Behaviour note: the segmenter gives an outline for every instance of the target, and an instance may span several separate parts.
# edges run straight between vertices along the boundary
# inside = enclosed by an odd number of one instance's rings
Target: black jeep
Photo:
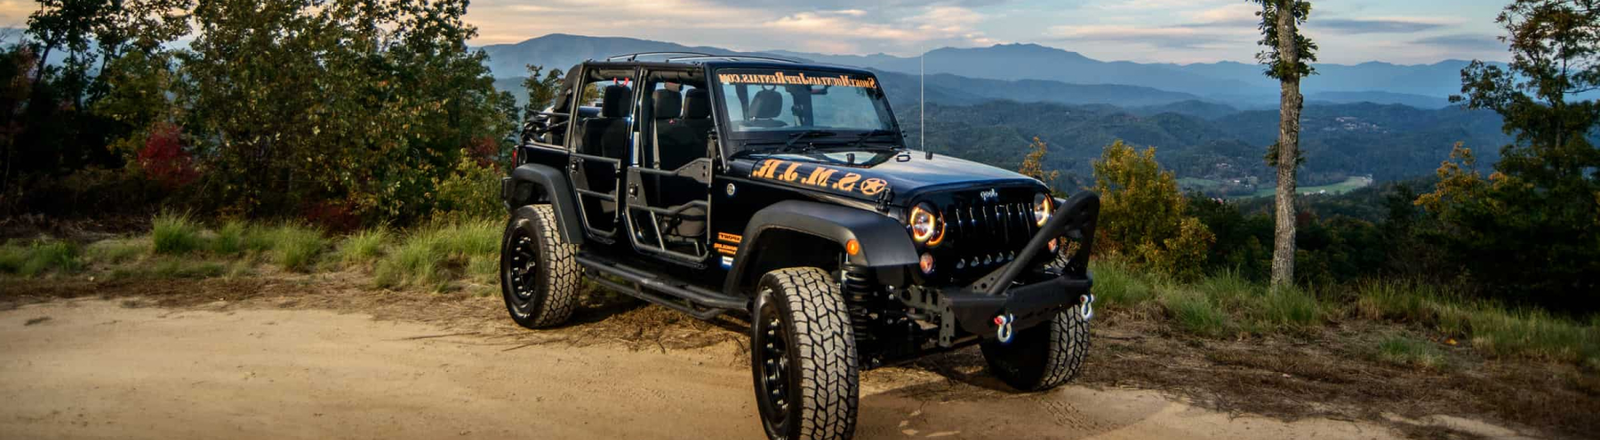
[[[854,433],[860,371],[978,343],[994,375],[1018,390],[1052,389],[1079,374],[1086,352],[1093,297],[1087,263],[1100,201],[1085,192],[1066,200],[1053,198],[1041,181],[991,166],[909,149],[878,80],[869,71],[760,57],[652,52],[587,62],[571,68],[555,104],[530,119],[501,192],[511,215],[502,243],[501,278],[506,308],[517,323],[530,329],[559,325],[572,314],[583,277],[600,286],[706,320],[727,312],[749,318],[754,386],[766,431],[771,438],[848,438]]]

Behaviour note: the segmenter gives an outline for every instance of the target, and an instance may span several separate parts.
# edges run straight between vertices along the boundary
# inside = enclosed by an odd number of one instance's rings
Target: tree
[[[465,47],[477,30],[463,21],[466,0],[267,0],[213,0],[200,3],[194,13],[199,33],[181,59],[185,86],[180,96],[188,124],[210,166],[205,190],[227,210],[259,215],[332,210],[372,220],[412,221],[431,212],[438,201],[437,182],[450,178],[472,149],[494,144],[513,128],[484,63],[486,54]]]
[[[1257,55],[1258,61],[1267,65],[1266,75],[1279,80],[1281,89],[1279,138],[1266,157],[1277,166],[1277,183],[1275,199],[1275,228],[1271,283],[1275,287],[1294,283],[1295,239],[1296,214],[1294,201],[1297,188],[1296,173],[1301,161],[1298,145],[1300,113],[1303,107],[1303,97],[1300,92],[1300,81],[1315,72],[1308,62],[1316,62],[1316,44],[1299,32],[1298,26],[1305,23],[1311,11],[1310,2],[1305,0],[1253,0],[1262,5],[1262,10],[1256,14],[1262,19],[1259,28],[1263,36],[1259,43],[1267,48]]]
[[[532,113],[543,111],[548,107],[553,104],[560,89],[564,74],[560,69],[552,69],[547,72],[543,72],[543,66],[527,65],[529,76],[524,80],[523,85],[527,92],[529,113],[531,118]]]
[[[1045,171],[1044,166],[1044,160],[1049,151],[1048,145],[1037,136],[1032,139],[1029,152],[1019,168],[1019,173],[1039,180],[1054,189],[1054,183],[1060,176],[1061,172],[1057,170]]]
[[[1187,214],[1188,202],[1179,190],[1173,172],[1162,170],[1155,159],[1155,148],[1148,148],[1141,154],[1119,140],[1104,150],[1102,158],[1093,163],[1096,191],[1102,200],[1096,253],[1103,255],[1120,255],[1136,265],[1142,265],[1184,280],[1192,280],[1202,275],[1209,248],[1215,238],[1199,219]]]
[[[1508,34],[1499,39],[1508,44],[1513,59],[1504,68],[1476,60],[1462,71],[1462,94],[1451,98],[1472,108],[1491,110],[1503,116],[1505,132],[1514,136],[1514,143],[1501,147],[1501,159],[1486,177],[1479,169],[1473,150],[1459,145],[1438,172],[1440,179],[1433,192],[1421,196],[1416,202],[1438,217],[1445,226],[1430,238],[1443,245],[1461,268],[1494,293],[1581,310],[1597,310],[1595,292],[1600,292],[1600,151],[1589,140],[1600,119],[1600,103],[1579,99],[1580,94],[1600,89],[1600,0],[1515,0],[1496,19]]]

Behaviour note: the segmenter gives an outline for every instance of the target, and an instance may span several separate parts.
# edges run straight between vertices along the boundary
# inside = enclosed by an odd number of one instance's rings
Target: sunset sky
[[[741,50],[781,49],[838,54],[886,53],[910,56],[932,48],[985,46],[1002,43],[1034,43],[1075,51],[1097,59],[1181,63],[1252,60],[1258,38],[1254,13],[1259,7],[1244,0],[1001,0],[881,1],[847,0],[784,1],[766,0],[474,0],[466,18],[480,29],[476,45],[516,42],[551,33],[644,38]],[[1307,32],[1322,46],[1321,61],[1339,63],[1382,61],[1405,64],[1425,64],[1447,59],[1506,59],[1504,46],[1494,39],[1500,31],[1492,21],[1507,0],[1317,0]],[[24,0],[0,0],[0,26],[21,27],[38,3]]]
[[[1076,51],[1097,59],[1185,63],[1227,60],[1250,61],[1257,50],[1256,5],[1245,0],[1023,0],[867,1],[845,0],[789,1],[757,0],[561,0],[549,1],[474,0],[467,18],[481,28],[477,44],[514,42],[549,33],[633,37],[744,50],[786,49],[811,52],[859,54],[883,52],[905,56],[944,46],[967,47],[1019,42],[1034,43]],[[1500,33],[1493,21],[1506,0],[1317,0],[1308,32],[1321,44],[1323,62],[1356,63],[1375,60],[1407,64],[1430,63],[1446,59],[1505,59],[1504,46],[1494,39]]]

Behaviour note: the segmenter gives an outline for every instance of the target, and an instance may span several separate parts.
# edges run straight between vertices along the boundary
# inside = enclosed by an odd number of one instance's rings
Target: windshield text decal
[[[852,78],[848,75],[830,76],[808,76],[804,73],[792,74],[787,74],[783,72],[775,72],[771,74],[746,74],[738,73],[718,75],[720,82],[727,84],[751,84],[784,85],[829,86],[868,88],[877,88],[875,77],[862,79]]]

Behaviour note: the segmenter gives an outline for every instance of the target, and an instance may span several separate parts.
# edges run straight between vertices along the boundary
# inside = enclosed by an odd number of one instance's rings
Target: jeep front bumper
[[[1092,246],[1100,202],[1095,194],[1084,192],[1059,203],[1061,207],[1019,253],[1016,259],[967,286],[927,289],[915,305],[941,314],[939,345],[948,347],[966,337],[955,332],[1008,342],[1010,332],[1024,330],[1049,321],[1058,313],[1081,305],[1077,312],[1086,319],[1092,316],[1092,276],[1086,267]],[[1049,250],[1052,241],[1063,247],[1056,251]],[[1061,241],[1062,237],[1076,243],[1074,248]]]

